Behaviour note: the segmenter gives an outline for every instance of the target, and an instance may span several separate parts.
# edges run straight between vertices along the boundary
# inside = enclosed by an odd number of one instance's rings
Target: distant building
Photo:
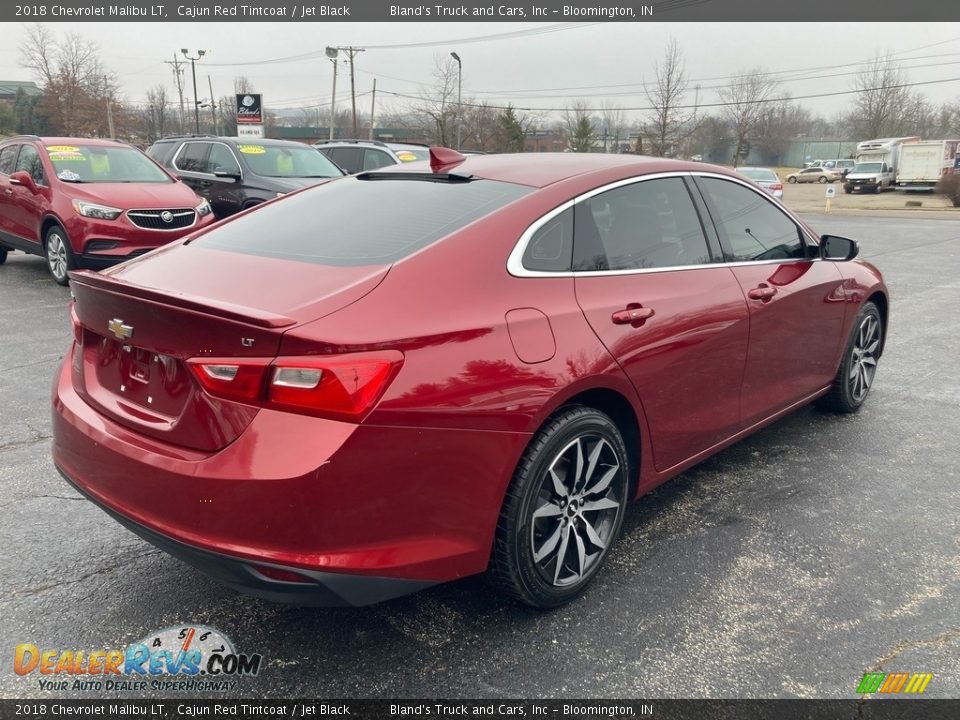
[[[25,95],[30,96],[39,96],[41,92],[40,88],[32,81],[6,81],[0,80],[0,100],[12,104],[16,99],[18,91],[22,90]]]
[[[551,130],[542,129],[540,130],[528,130],[525,135],[525,152],[564,152],[567,148],[566,139],[560,134]]]

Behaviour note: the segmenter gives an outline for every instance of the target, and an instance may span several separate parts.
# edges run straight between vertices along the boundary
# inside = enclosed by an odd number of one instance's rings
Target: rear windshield
[[[121,146],[89,146],[88,145],[47,145],[46,149],[57,177],[62,181],[76,183],[170,183],[175,182],[140,151],[131,147]]]
[[[412,179],[392,179],[370,180],[347,178],[309,189],[268,205],[203,235],[192,243],[198,246],[248,254],[332,265],[391,264],[529,193],[533,188],[488,180],[464,182],[436,182]]]

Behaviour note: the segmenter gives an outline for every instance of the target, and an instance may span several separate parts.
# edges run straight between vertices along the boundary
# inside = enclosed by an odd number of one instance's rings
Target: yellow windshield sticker
[[[256,145],[238,145],[238,149],[241,153],[248,154],[257,155],[266,153],[266,149],[264,146]]]
[[[85,161],[88,159],[80,152],[68,152],[60,151],[58,152],[52,152],[49,154],[50,160],[54,162]]]
[[[397,152],[398,159],[402,162],[413,162],[418,160],[417,156],[413,153],[409,151],[401,151]]]
[[[46,146],[46,148],[49,154],[57,153],[80,153],[80,148],[72,146],[60,145]]]

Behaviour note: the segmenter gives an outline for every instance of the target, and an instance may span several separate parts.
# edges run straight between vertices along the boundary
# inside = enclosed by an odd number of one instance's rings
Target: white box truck
[[[904,145],[901,149],[900,161],[897,171],[897,186],[908,191],[932,191],[941,177],[952,171],[957,154],[960,149],[960,140],[925,141]]]
[[[849,193],[854,191],[873,192],[879,193],[885,188],[894,188],[895,186],[901,151],[903,147],[920,141],[920,137],[887,138],[865,141],[857,144],[856,163],[844,179],[844,192]]]

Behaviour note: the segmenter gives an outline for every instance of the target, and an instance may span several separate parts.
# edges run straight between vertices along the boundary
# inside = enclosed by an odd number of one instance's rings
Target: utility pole
[[[208,73],[208,84],[210,95],[210,99],[211,115],[213,123],[213,135],[219,135],[218,129],[216,101],[215,101],[213,92],[211,76]]]
[[[197,97],[197,88],[196,79],[195,62],[203,57],[207,51],[203,50],[197,50],[197,57],[190,56],[188,48],[182,48],[181,51],[186,60],[190,60],[192,73],[193,89],[194,116],[195,122],[195,133],[200,135],[199,124],[199,101]]]
[[[352,121],[353,137],[356,138],[358,134],[356,106],[354,59],[358,53],[365,51],[365,49],[351,46],[344,48],[338,48],[347,53],[350,66],[351,99],[352,115]]]
[[[371,104],[370,126],[369,129],[369,139],[372,140],[374,139],[374,130],[375,110],[376,88],[376,77],[373,81],[373,86]]]
[[[331,61],[333,65],[333,71],[332,92],[330,108],[329,140],[333,140],[335,132],[334,130],[336,115],[336,91],[337,71],[339,48],[328,46],[325,51],[326,55]]]
[[[450,55],[458,63],[458,104],[457,111],[456,148],[459,152],[461,148],[462,116],[462,64],[460,56],[455,52],[451,52]]]
[[[185,105],[183,89],[183,70],[181,66],[183,64],[179,59],[175,52],[173,55],[173,61],[165,61],[165,63],[171,66],[173,72],[175,85],[178,93],[180,110],[179,117],[179,131],[182,135],[185,125]]]

